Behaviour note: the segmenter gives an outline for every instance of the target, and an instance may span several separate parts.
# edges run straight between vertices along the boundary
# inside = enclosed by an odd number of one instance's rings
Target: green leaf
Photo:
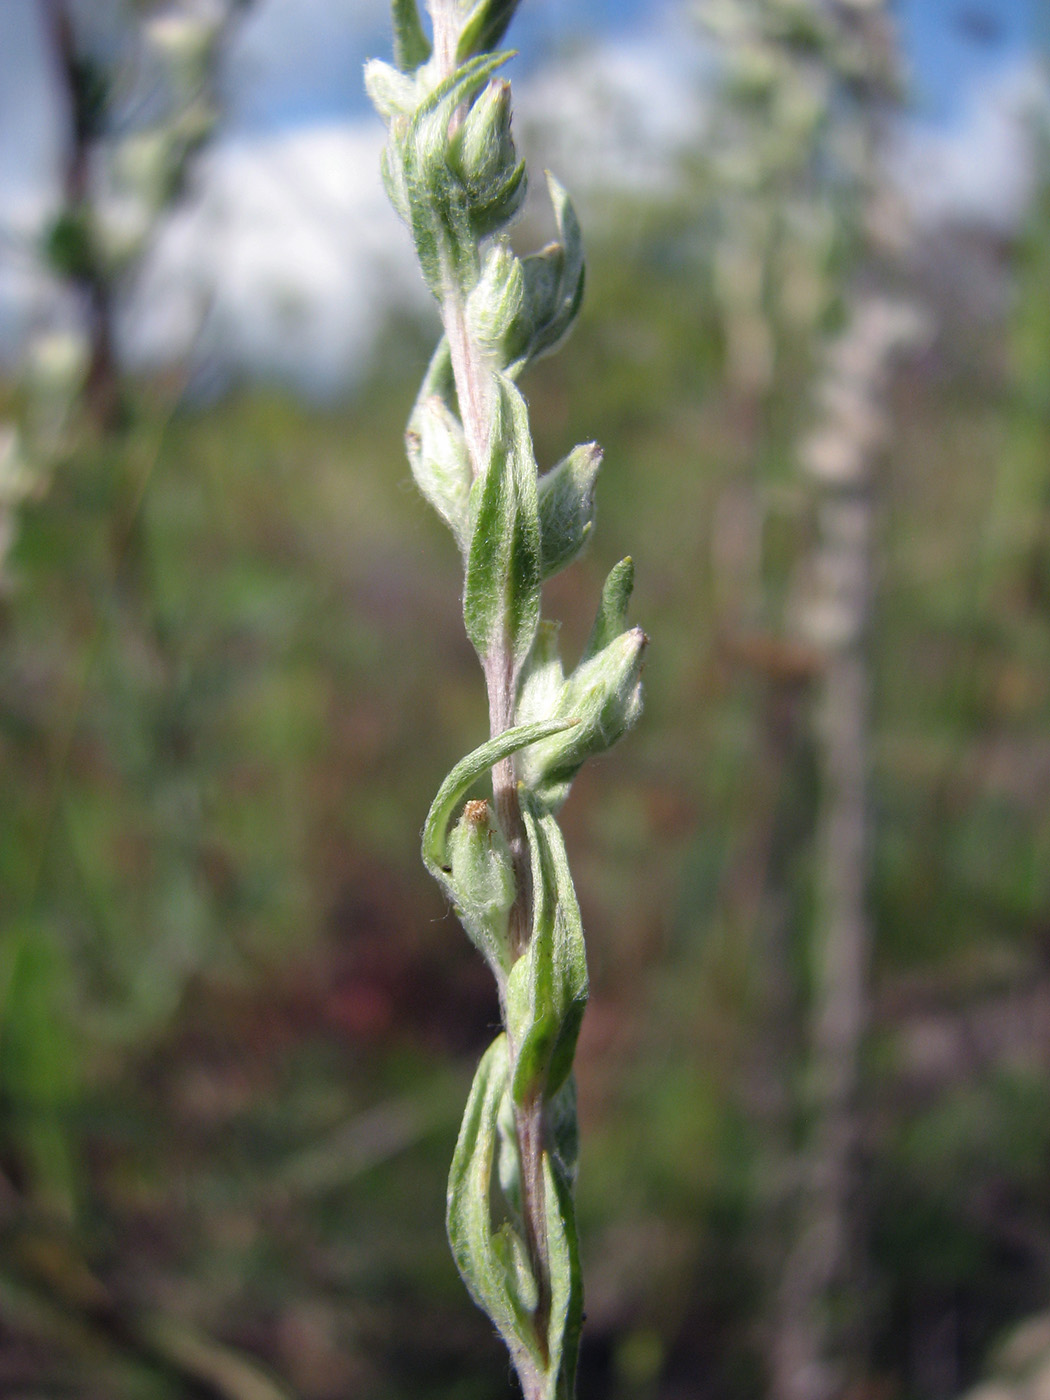
[[[493,1229],[503,1203],[493,1201],[493,1166],[502,1122],[509,1125],[508,1095],[510,1060],[506,1035],[501,1035],[490,1046],[476,1072],[456,1146],[448,1183],[447,1228],[451,1249],[461,1276],[475,1302],[492,1320],[508,1348],[526,1393],[547,1400],[572,1400],[583,1302],[571,1178],[557,1158],[544,1151],[542,1162],[551,1307],[544,1347],[540,1345],[534,1316],[539,1294],[522,1236],[512,1220],[503,1220]],[[563,1094],[565,1110],[573,1106],[572,1094]]]
[[[595,442],[575,447],[568,456],[540,478],[538,485],[541,549],[541,570],[544,580],[559,571],[578,557],[593,528],[595,485],[603,454]]]
[[[565,684],[565,676],[558,649],[559,624],[549,619],[541,619],[533,647],[522,673],[516,710],[516,719],[519,724],[538,722],[549,717],[555,712]]]
[[[406,428],[406,449],[414,478],[422,493],[451,528],[461,552],[465,555],[469,542],[469,510],[472,473],[461,423],[457,415],[458,404],[448,340],[443,336],[434,350]]]
[[[518,1230],[522,1230],[522,1207],[520,1162],[513,1100],[509,1094],[504,1094],[497,1122],[497,1173],[503,1198],[512,1222]]]
[[[485,190],[517,165],[517,159],[511,132],[512,116],[511,91],[509,81],[493,77],[479,93],[449,142],[449,160],[466,186],[477,191]]]
[[[524,196],[524,162],[516,162],[507,125],[506,99],[498,89],[485,100],[477,121],[483,130],[470,129],[479,139],[489,129],[500,159],[490,164],[491,143],[481,142],[487,156],[479,170],[460,165],[463,155],[462,136],[450,135],[457,109],[472,103],[492,75],[511,55],[503,53],[472,58],[432,90],[409,118],[392,119],[383,159],[383,175],[391,201],[412,232],[421,269],[429,288],[440,301],[451,289],[467,295],[477,280],[479,262],[478,241],[514,216]],[[472,107],[458,129],[460,133],[471,119]]]
[[[548,1136],[555,1168],[571,1186],[575,1181],[579,1149],[579,1128],[577,1106],[577,1093],[575,1077],[570,1073],[564,1084],[549,1101],[547,1107],[547,1120]]]
[[[410,197],[409,184],[402,147],[399,142],[390,140],[381,153],[381,175],[388,198],[399,217],[411,230],[425,280],[433,292],[434,288],[431,282],[431,269],[423,264],[418,238],[413,222],[412,202]]]
[[[486,473],[473,486],[478,500],[467,562],[464,597],[464,617],[467,633],[482,662],[497,651],[509,653],[516,678],[535,638],[540,612],[541,555],[537,476],[526,405],[519,392],[505,376],[495,375],[493,381],[493,403]]]
[[[446,778],[432,804],[424,829],[422,851],[425,866],[446,892],[472,941],[486,958],[502,988],[511,969],[511,950],[506,938],[507,915],[515,895],[509,849],[486,802],[462,817],[451,837],[448,830],[453,812],[476,781],[499,761],[535,743],[548,739],[575,723],[561,718],[516,727],[485,743],[458,763]]]
[[[550,1312],[545,1347],[540,1347],[534,1314],[539,1293],[521,1234],[511,1220],[492,1226],[502,1204],[493,1202],[493,1163],[502,1120],[509,1121],[507,1108],[510,1055],[504,1034],[490,1045],[475,1075],[448,1178],[448,1240],[461,1277],[474,1301],[490,1317],[507,1346],[526,1392],[549,1400],[572,1400],[584,1304],[571,1178],[557,1157],[545,1152],[542,1163],[546,1212],[546,1249],[550,1278]],[[567,1108],[574,1104],[571,1095],[563,1095]]]
[[[582,923],[561,832],[554,817],[526,798],[522,808],[531,855],[533,892],[533,927],[529,946],[510,971],[506,992],[507,1027],[518,1048],[512,1091],[513,1100],[520,1105],[531,1097],[552,1098],[568,1079],[588,993],[588,981]]]
[[[494,49],[502,40],[512,20],[520,0],[478,0],[469,14],[461,31],[457,51],[457,60],[462,62],[474,55]]]
[[[491,247],[484,260],[479,281],[469,296],[467,304],[467,325],[472,338],[487,355],[500,359],[507,336],[512,334],[521,314],[525,289],[523,265],[505,242],[498,242]]]
[[[633,726],[642,711],[641,671],[648,638],[639,627],[622,633],[596,656],[583,663],[567,678],[554,713],[578,720],[574,729],[541,744],[520,763],[521,782],[551,811],[557,810],[566,799],[572,780],[585,760],[607,750]]]
[[[418,93],[416,81],[405,73],[380,60],[367,61],[364,70],[364,83],[367,94],[381,117],[388,123],[399,117],[410,116],[418,102]]]
[[[472,481],[472,470],[462,425],[440,396],[433,395],[417,400],[406,431],[406,449],[413,476],[420,491],[450,528],[461,551],[465,552],[469,538],[469,504]]]
[[[423,831],[422,848],[423,861],[429,871],[455,900],[456,892],[450,881],[451,869],[448,858],[447,835],[452,813],[474,783],[495,764],[530,745],[570,727],[574,721],[560,718],[512,728],[481,745],[457,763],[444,780],[430,808]]]
[[[455,891],[456,912],[471,939],[486,958],[500,983],[509,971],[513,958],[508,928],[510,911],[515,901],[517,887],[511,852],[487,800],[477,799],[467,804],[448,841],[448,860],[451,867],[450,882]]]
[[[543,1164],[546,1202],[547,1244],[551,1289],[551,1308],[548,1332],[548,1389],[544,1394],[552,1400],[573,1400],[580,1335],[583,1321],[583,1288],[571,1181],[558,1171],[549,1154],[544,1153]]]
[[[564,802],[575,774],[586,759],[611,747],[636,721],[642,709],[641,675],[648,638],[640,628],[623,630],[633,577],[633,566],[629,558],[613,568],[606,582],[595,623],[579,666],[563,682],[557,697],[550,696],[557,676],[549,654],[531,658],[524,672],[516,715],[519,723],[537,719],[540,714],[577,719],[576,728],[535,746],[519,764],[521,782],[548,811],[555,811]]]
[[[585,273],[581,231],[568,193],[548,171],[547,181],[559,236],[557,241],[540,252],[522,260],[525,288],[521,315],[517,324],[506,340],[507,374],[515,379],[527,364],[556,348],[574,324],[582,303]]]
[[[498,245],[488,253],[468,306],[470,328],[484,349],[502,365],[507,376],[515,380],[528,363],[556,347],[574,323],[582,301],[584,282],[584,263],[579,226],[567,194],[549,173],[547,177],[560,239],[537,254],[518,260],[505,245]]]
[[[628,556],[613,567],[605,581],[595,621],[581,657],[581,663],[588,661],[606,647],[626,628],[628,604],[633,591],[634,581],[634,561]]]
[[[449,142],[447,160],[461,183],[470,228],[478,240],[502,228],[517,214],[524,200],[527,186],[525,162],[518,160],[511,129],[512,113],[510,83],[493,77],[479,94]]]
[[[538,1292],[522,1241],[508,1221],[492,1232],[492,1178],[497,1125],[511,1073],[506,1035],[501,1034],[490,1046],[476,1072],[456,1146],[449,1177],[446,1220],[450,1246],[459,1271],[474,1301],[493,1321],[508,1348],[528,1393],[534,1393],[546,1369],[532,1314]],[[559,1279],[565,1274],[565,1250],[558,1239]],[[554,1224],[554,1235],[562,1235],[559,1201]],[[559,1310],[568,1313],[559,1293]]]
[[[437,345],[429,363],[417,397],[416,403],[432,396],[437,396],[458,414],[458,405],[450,350],[447,337],[442,336]]]
[[[391,0],[391,5],[394,39],[394,55],[397,66],[403,73],[412,73],[430,58],[431,46],[422,25],[416,0]]]

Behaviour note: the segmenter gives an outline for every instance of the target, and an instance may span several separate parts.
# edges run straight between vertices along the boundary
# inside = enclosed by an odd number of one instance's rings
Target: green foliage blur
[[[69,435],[45,490],[22,507],[0,629],[0,1394],[98,1400],[368,1396],[372,1400],[494,1400],[511,1392],[501,1347],[464,1297],[442,1234],[445,1176],[468,1083],[498,1014],[489,977],[419,864],[418,837],[428,802],[451,760],[486,735],[482,683],[461,625],[459,559],[412,484],[400,441],[433,327],[392,325],[369,381],[345,406],[321,411],[259,387],[205,408],[176,403],[164,383],[133,386],[124,427]],[[636,611],[651,632],[644,721],[612,757],[584,770],[563,815],[591,954],[592,995],[578,1055],[582,1145],[579,1205],[587,1295],[580,1400],[742,1400],[762,1392],[770,1311],[786,1229],[810,971],[814,823],[813,662],[782,636],[789,579],[812,538],[811,503],[792,469],[793,446],[808,423],[815,353],[837,315],[775,337],[768,391],[758,408],[730,384],[727,328],[714,294],[708,202],[614,206],[588,234],[589,290],[580,327],[565,352],[524,379],[541,465],[595,437],[605,450],[593,551],[548,585],[570,654],[583,643],[605,571],[628,550],[637,557]],[[913,272],[940,330],[895,381],[892,443],[878,469],[878,581],[874,631],[873,948],[852,1229],[858,1291],[839,1301],[856,1337],[855,1390],[893,1400],[941,1400],[973,1382],[1003,1329],[1046,1304],[1050,1274],[1050,360],[1050,182],[1014,242],[948,232]],[[945,266],[985,271],[1011,294],[983,320],[961,303]]]

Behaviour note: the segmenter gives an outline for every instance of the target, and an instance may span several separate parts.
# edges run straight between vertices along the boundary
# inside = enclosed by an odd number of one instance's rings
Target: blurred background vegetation
[[[592,996],[577,1057],[583,1139],[579,1202],[588,1296],[580,1400],[819,1399],[941,1400],[976,1384],[1019,1322],[996,1393],[1042,1374],[1050,1265],[1050,160],[1033,129],[1041,172],[1023,220],[1008,232],[948,222],[913,230],[884,158],[907,101],[889,20],[876,5],[727,0],[675,12],[707,48],[705,130],[660,189],[593,193],[585,203],[589,293],[573,342],[526,384],[541,464],[596,436],[605,448],[595,545],[580,565],[551,582],[549,612],[582,644],[605,570],[628,551],[639,568],[634,615],[652,636],[644,722],[611,759],[583,771],[564,817],[592,959]],[[167,11],[128,3],[99,39],[80,5],[43,4],[69,130],[61,200],[36,252],[79,309],[78,338],[41,335],[7,365],[0,458],[0,1395],[89,1399],[493,1400],[510,1392],[505,1357],[458,1281],[442,1233],[445,1176],[473,1066],[498,1014],[488,977],[418,861],[421,820],[448,763],[486,733],[482,686],[459,617],[459,565],[444,530],[412,488],[400,434],[435,333],[426,316],[393,315],[358,386],[322,404],[257,380],[210,392],[192,358],[151,376],[126,371],[119,351],[119,301],[223,121],[223,58],[246,8],[210,9],[204,31],[179,31]],[[839,1040],[822,1034],[835,993],[835,875],[854,881],[852,1007]],[[833,757],[836,671],[844,657],[861,681],[853,716],[854,804],[843,819]],[[858,307],[907,307],[909,332],[855,374]],[[116,241],[101,215],[132,141],[137,213]],[[809,1321],[808,1365],[787,1375],[782,1355],[801,1298]],[[810,1229],[837,1242],[814,1273],[800,1248]],[[830,837],[860,814],[863,840],[846,858]],[[835,554],[836,520],[860,531]]]

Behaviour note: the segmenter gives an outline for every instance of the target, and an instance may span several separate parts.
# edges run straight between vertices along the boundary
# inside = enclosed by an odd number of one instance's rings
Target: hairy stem
[[[439,306],[446,333],[412,413],[406,438],[415,483],[452,530],[465,558],[463,618],[486,680],[491,737],[453,768],[431,806],[423,838],[423,858],[497,978],[503,1028],[478,1066],[450,1169],[446,1214],[449,1242],[461,1276],[508,1346],[527,1400],[572,1400],[584,1310],[573,1197],[577,1127],[570,1066],[588,990],[585,933],[556,814],[582,761],[615,743],[640,713],[644,632],[625,621],[634,572],[630,558],[615,566],[605,583],[592,636],[580,662],[567,676],[557,654],[554,625],[541,619],[542,580],[573,562],[593,529],[593,485],[601,455],[594,443],[579,445],[541,481],[516,372],[561,341],[576,318],[584,285],[580,229],[567,194],[552,176],[547,181],[560,240],[522,264],[502,235],[522,206],[526,183],[510,130],[509,85],[490,78],[510,55],[497,49],[519,0],[428,0],[434,43],[422,29],[417,0],[391,0],[398,69],[375,59],[366,65],[365,84],[389,130],[383,173],[392,202],[412,232],[423,277]],[[469,786],[489,768],[493,803],[466,800]]]
[[[490,435],[488,373],[481,351],[469,334],[462,297],[456,289],[449,289],[441,300],[441,315],[448,342],[460,412],[474,479],[484,472]],[[514,856],[518,895],[511,917],[513,948],[519,957],[528,944],[530,923],[530,873],[524,826],[521,814],[514,759],[508,757],[493,768],[494,803],[498,819]],[[509,645],[505,639],[486,660],[485,673],[489,705],[491,737],[496,737],[513,725],[517,677]],[[460,23],[456,0],[430,0],[435,52],[439,59],[442,79],[451,76],[456,67],[455,53]]]
[[[441,309],[443,323],[447,334],[461,416],[473,473],[476,478],[483,470],[488,453],[489,425],[489,397],[486,370],[468,332],[464,305],[458,293],[451,293],[444,298]]]
[[[551,1294],[543,1165],[546,1130],[544,1103],[538,1095],[514,1112],[520,1169],[524,1236],[539,1294],[535,1317],[537,1334],[545,1351]],[[479,350],[468,333],[461,303],[452,295],[443,302],[442,315],[451,350],[454,379],[474,476],[482,472],[489,435],[487,396],[482,390],[488,375]],[[518,792],[518,780],[513,756],[495,764],[492,774],[495,814],[512,853],[516,893],[508,924],[515,957],[525,954],[531,934],[531,866]],[[495,646],[484,664],[492,738],[513,726],[517,675],[509,642],[504,638]],[[519,1047],[508,1037],[513,1073]],[[524,1400],[534,1400],[527,1392]]]
[[[520,1161],[522,1211],[525,1240],[537,1285],[538,1297],[534,1318],[545,1364],[547,1360],[547,1337],[551,1303],[550,1266],[547,1245],[546,1203],[543,1170],[543,1155],[546,1124],[543,1100],[536,1095],[514,1111]]]
[[[525,1241],[537,1286],[536,1331],[545,1354],[551,1299],[543,1161],[547,1119],[542,1097],[535,1095],[515,1111]],[[485,469],[490,433],[489,373],[482,354],[469,332],[462,295],[451,288],[441,301],[441,315],[448,341],[458,402],[473,475],[476,479]],[[496,817],[512,851],[517,896],[510,914],[510,941],[516,958],[526,952],[531,932],[531,868],[518,791],[518,780],[513,756],[494,765],[492,777]],[[508,639],[503,638],[487,657],[484,669],[488,695],[491,737],[496,737],[513,725],[518,676]],[[456,0],[430,0],[435,55],[443,78],[450,76],[456,69],[456,51],[461,20]],[[519,1049],[508,1036],[513,1073]],[[526,1382],[526,1400],[531,1400]]]
[[[456,52],[461,24],[461,17],[457,0],[427,0],[433,27],[434,53],[442,79],[450,76],[456,68]]]

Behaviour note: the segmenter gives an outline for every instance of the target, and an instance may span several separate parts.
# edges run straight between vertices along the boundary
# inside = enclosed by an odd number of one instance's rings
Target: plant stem
[[[488,371],[482,353],[469,334],[461,293],[451,286],[441,301],[441,316],[449,344],[455,387],[474,479],[485,471],[490,432],[489,415]],[[531,916],[531,875],[513,757],[493,766],[494,804],[498,820],[513,853],[518,894],[511,916],[511,939],[516,956],[520,956],[529,943]],[[513,725],[517,676],[510,648],[505,638],[493,651],[484,665],[490,716],[490,736],[495,738]],[[439,59],[441,79],[449,78],[456,69],[455,53],[460,22],[456,0],[430,0],[435,52]]]
[[[95,240],[89,237],[83,250],[86,254],[69,279],[82,305],[88,340],[88,365],[83,390],[83,402],[92,425],[104,433],[120,428],[124,418],[124,406],[116,361],[114,323],[114,291],[111,278],[104,271]],[[77,49],[70,8],[66,0],[46,0],[43,13],[48,26],[56,69],[70,113],[70,131],[63,173],[63,215],[84,221],[89,205],[94,130],[90,95],[86,90],[83,67]]]
[[[524,1235],[538,1292],[535,1320],[537,1335],[545,1355],[551,1293],[543,1167],[546,1120],[543,1099],[536,1095],[514,1111],[519,1161]],[[487,371],[480,352],[467,331],[462,304],[454,294],[443,300],[442,315],[452,354],[453,373],[473,473],[476,478],[483,469],[489,434],[487,394],[483,392]],[[531,937],[531,867],[519,796],[514,757],[496,763],[492,771],[494,810],[513,857],[516,894],[509,921],[511,944],[516,958],[524,955]],[[487,658],[484,668],[489,704],[491,738],[512,727],[518,676],[509,644],[504,637]],[[519,1048],[508,1035],[512,1077]],[[534,1400],[523,1377],[526,1388],[525,1400]],[[541,1395],[539,1378],[535,1395]]]
[[[451,75],[456,67],[456,52],[461,24],[458,0],[427,0],[433,27],[434,53],[442,79]]]
[[[547,1228],[545,1190],[543,1171],[543,1155],[546,1126],[543,1099],[536,1095],[514,1111],[520,1163],[522,1211],[526,1245],[537,1286],[538,1296],[534,1319],[545,1366],[548,1360],[547,1339],[551,1301],[550,1267],[547,1246]],[[513,1062],[515,1051],[512,1045],[511,1053]]]
[[[474,478],[483,472],[488,450],[489,430],[489,398],[485,368],[468,332],[464,305],[458,293],[453,292],[446,296],[442,304],[441,313],[448,341],[463,425]]]
[[[546,1114],[542,1097],[536,1094],[515,1109],[515,1127],[518,1147],[524,1236],[539,1296],[533,1320],[545,1362],[551,1299],[543,1157],[546,1134]],[[441,301],[441,315],[448,341],[459,408],[474,479],[485,470],[490,434],[489,372],[481,352],[469,333],[462,295],[451,287]],[[509,926],[514,957],[523,956],[531,937],[531,868],[519,797],[514,757],[496,763],[492,772],[494,808],[498,822],[512,852],[516,890]],[[488,696],[491,738],[513,726],[518,675],[509,642],[504,636],[487,658],[484,669]],[[429,0],[433,26],[434,48],[442,80],[454,73],[461,17],[456,0]],[[529,1394],[530,1382],[524,1376],[525,1400],[534,1400],[542,1394],[542,1381],[537,1377],[534,1396]],[[512,1072],[517,1061],[518,1047],[508,1035]]]

